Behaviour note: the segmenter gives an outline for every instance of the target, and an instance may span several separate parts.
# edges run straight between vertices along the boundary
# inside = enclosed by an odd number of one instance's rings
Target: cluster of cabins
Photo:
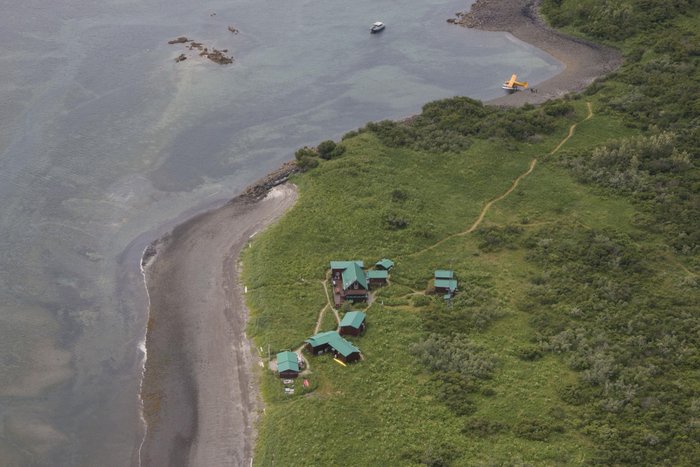
[[[337,359],[345,363],[357,361],[361,358],[360,350],[341,336],[350,335],[357,336],[362,334],[366,327],[366,313],[359,311],[349,311],[343,316],[337,331],[328,331],[319,333],[305,340],[305,347],[312,355],[318,355],[330,352]],[[280,378],[291,379],[298,376],[303,365],[303,359],[299,354],[289,351],[277,353],[277,370]]]
[[[374,269],[365,272],[363,261],[356,260],[350,261],[331,261],[330,265],[333,284],[334,302],[337,309],[344,301],[353,302],[363,302],[368,300],[370,289],[386,284],[388,280],[389,271],[394,267],[394,262],[388,259],[383,259],[376,263]],[[366,313],[359,311],[349,311],[344,315],[339,324],[338,330],[319,333],[305,340],[305,347],[313,356],[331,352],[335,358],[344,363],[349,363],[361,359],[360,350],[342,336],[358,336],[363,334],[366,328]],[[303,366],[303,359],[299,354],[289,351],[277,353],[277,367],[280,378],[296,378]],[[433,281],[435,293],[440,294],[447,300],[453,297],[457,290],[457,283],[454,272],[450,270],[435,270]]]
[[[374,288],[387,284],[389,272],[394,267],[394,262],[388,259],[382,259],[376,263],[374,269],[367,271],[364,268],[364,262],[359,260],[347,261],[330,261],[331,277],[333,286],[334,304],[337,309],[345,300],[353,303],[367,301],[369,297],[369,291]]]

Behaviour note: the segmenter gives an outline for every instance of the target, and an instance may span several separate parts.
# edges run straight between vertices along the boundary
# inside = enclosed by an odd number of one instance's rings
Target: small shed
[[[350,311],[343,316],[339,326],[339,335],[359,335],[364,332],[366,326],[365,325],[366,313],[359,311]]]
[[[392,260],[385,258],[375,263],[375,267],[378,269],[382,270],[389,271],[393,268],[395,264]]]
[[[280,378],[296,378],[299,373],[299,362],[298,355],[294,352],[288,351],[284,351],[277,354],[277,370]]]
[[[388,270],[371,270],[367,272],[367,278],[370,286],[377,286],[386,285],[388,280]]]

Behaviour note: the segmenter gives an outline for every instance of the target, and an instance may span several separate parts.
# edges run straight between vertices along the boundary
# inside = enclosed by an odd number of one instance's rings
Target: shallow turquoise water
[[[514,71],[534,84],[553,75],[562,67],[545,54],[504,34],[479,32],[449,25],[444,21],[470,2],[433,0],[357,1],[216,1],[201,5],[185,2],[110,0],[99,3],[0,0],[3,11],[0,26],[0,275],[0,457],[6,465],[123,465],[132,462],[141,437],[137,396],[143,355],[139,348],[145,329],[145,295],[137,262],[146,244],[192,213],[231,198],[247,184],[292,157],[295,148],[340,135],[371,120],[403,117],[416,113],[426,101],[457,95],[486,99],[500,95],[500,82]],[[182,35],[231,52],[237,62],[221,67],[191,53],[187,61],[177,64],[172,59],[184,50],[182,45],[167,45],[167,40]],[[383,34],[370,35],[367,28],[378,19],[388,24]],[[231,24],[242,32],[235,36],[226,29]]]

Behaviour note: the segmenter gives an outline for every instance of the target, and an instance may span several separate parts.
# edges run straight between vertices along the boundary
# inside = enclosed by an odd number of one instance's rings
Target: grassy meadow
[[[639,67],[666,62],[661,75],[683,68],[691,85],[697,84],[697,54],[678,55],[676,49],[638,51],[640,43],[653,40],[632,31],[628,37],[618,37],[599,24],[594,31],[582,30],[568,0],[548,0],[543,6],[558,26],[619,46],[628,58],[625,67],[580,96],[534,108],[490,109],[460,97],[427,105],[422,115],[408,123],[380,122],[350,133],[339,144],[300,149],[298,160],[308,170],[292,179],[300,188],[299,202],[281,221],[256,237],[243,256],[251,317],[248,332],[266,353],[297,348],[311,334],[326,300],[323,285],[330,260],[363,259],[367,266],[386,256],[396,262],[390,285],[379,290],[367,311],[367,332],[351,341],[361,349],[365,360],[342,368],[328,356],[311,357],[310,387],[285,397],[280,380],[269,371],[261,372],[266,411],[260,424],[255,459],[256,465],[568,465],[577,464],[692,465],[700,456],[700,345],[698,231],[697,113],[673,110],[671,116],[635,109],[639,102],[662,100],[655,109],[673,108],[674,88],[660,91],[638,74]],[[680,32],[678,48],[698,45],[698,12],[678,1],[678,11],[652,29],[657,39]],[[450,303],[424,292],[435,268],[454,269],[460,290]],[[537,165],[508,196],[493,204],[475,231],[468,232],[487,202],[505,193],[536,157]],[[327,309],[320,330],[333,329],[335,319]],[[572,137],[551,155],[573,124],[578,124]],[[629,1],[633,12],[643,2]],[[587,119],[589,102],[594,115]]]

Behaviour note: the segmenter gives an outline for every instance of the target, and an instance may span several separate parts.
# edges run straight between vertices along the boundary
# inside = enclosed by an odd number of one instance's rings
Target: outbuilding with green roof
[[[388,278],[388,270],[371,270],[367,272],[367,278],[370,286],[379,286],[387,284]]]
[[[277,369],[278,373],[281,378],[296,378],[299,373],[299,356],[295,352],[287,351],[277,353]]]
[[[389,271],[393,268],[395,264],[392,260],[385,258],[375,263],[375,267],[378,269]]]
[[[359,335],[363,333],[366,326],[365,322],[366,318],[366,313],[359,311],[348,311],[343,317],[339,326],[339,335]]]

